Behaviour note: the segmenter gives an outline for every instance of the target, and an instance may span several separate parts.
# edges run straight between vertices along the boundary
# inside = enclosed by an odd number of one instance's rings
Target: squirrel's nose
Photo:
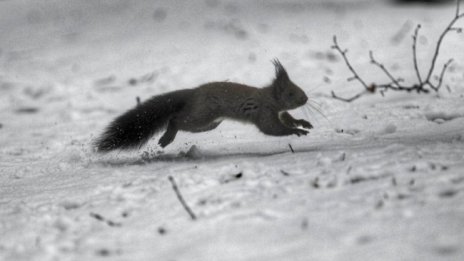
[[[304,103],[305,105],[308,100],[308,98],[305,94],[305,96],[303,96],[302,101],[303,105]]]

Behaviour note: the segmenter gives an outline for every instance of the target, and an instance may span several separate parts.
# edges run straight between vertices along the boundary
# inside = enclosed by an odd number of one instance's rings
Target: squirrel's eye
[[[294,95],[293,91],[292,93],[291,91],[289,94],[290,97],[293,97]]]

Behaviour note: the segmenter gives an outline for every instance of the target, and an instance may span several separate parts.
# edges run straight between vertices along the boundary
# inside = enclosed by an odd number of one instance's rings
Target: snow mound
[[[391,134],[396,132],[397,128],[396,124],[390,123],[385,126],[384,127],[381,131],[382,134]]]
[[[457,118],[464,117],[464,115],[459,113],[442,111],[432,111],[424,113],[427,120],[440,124],[444,123],[444,122],[453,120]]]

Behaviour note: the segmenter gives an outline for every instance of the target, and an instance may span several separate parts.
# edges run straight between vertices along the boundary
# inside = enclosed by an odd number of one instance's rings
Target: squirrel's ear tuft
[[[272,60],[273,65],[274,63],[275,69],[275,79],[274,79],[272,84],[273,88],[273,92],[276,99],[280,99],[281,95],[285,90],[290,80],[288,75],[285,69],[277,58]]]
[[[273,82],[277,82],[288,81],[289,79],[288,75],[285,69],[278,59],[276,58],[272,60],[273,65],[274,63],[275,69],[275,81]]]
[[[289,84],[290,80],[288,75],[285,69],[277,58],[271,61],[273,63],[275,67],[275,71],[276,75],[274,80],[272,84],[274,90],[274,94],[276,98],[276,99],[280,99],[281,94],[283,93]]]

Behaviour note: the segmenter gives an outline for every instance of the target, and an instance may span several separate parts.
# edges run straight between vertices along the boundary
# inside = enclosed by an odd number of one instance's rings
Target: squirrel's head
[[[294,109],[303,105],[308,101],[308,98],[302,89],[292,82],[289,77],[285,69],[279,61],[278,59],[275,59],[272,61],[275,67],[276,76],[271,86],[274,97],[280,106],[285,110],[289,110]]]

